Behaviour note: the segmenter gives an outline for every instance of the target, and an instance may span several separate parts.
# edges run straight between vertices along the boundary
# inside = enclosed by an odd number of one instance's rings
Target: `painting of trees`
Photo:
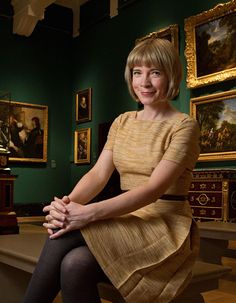
[[[227,100],[216,100],[213,102],[209,102],[201,103],[197,105],[196,113],[196,117],[199,124],[200,130],[200,143],[201,153],[223,152],[232,151],[236,151],[236,100],[225,99]]]
[[[189,17],[184,20],[184,28],[186,36],[185,41],[185,55],[187,62],[187,78],[186,76],[187,87],[194,88],[208,85],[234,79],[236,78],[236,0],[234,0],[223,4],[221,3],[210,9],[199,14]]]
[[[197,77],[199,77],[210,74],[218,72],[236,67],[236,49],[235,45],[236,41],[236,13],[233,13],[197,26],[195,30],[196,48],[197,73]]]

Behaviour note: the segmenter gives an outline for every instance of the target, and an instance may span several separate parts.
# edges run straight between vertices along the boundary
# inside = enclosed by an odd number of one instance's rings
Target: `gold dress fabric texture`
[[[126,215],[92,223],[82,229],[83,235],[90,249],[113,284],[121,293],[127,303],[168,303],[179,294],[190,280],[192,267],[197,256],[199,245],[199,238],[196,225],[192,218],[192,214],[188,201],[171,201],[159,199],[157,201]],[[184,172],[168,190],[165,194],[180,195],[187,195],[192,176],[191,172],[199,155],[199,147],[198,143],[199,131],[197,122],[186,114],[181,113],[173,118],[166,120],[138,120],[136,110],[122,114],[116,118],[112,125],[104,148],[113,151],[114,163],[120,174],[122,190],[128,190],[146,182],[161,159],[173,161],[185,167]]]

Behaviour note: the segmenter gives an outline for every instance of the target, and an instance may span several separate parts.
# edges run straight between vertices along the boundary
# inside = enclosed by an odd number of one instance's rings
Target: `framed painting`
[[[91,121],[91,101],[92,89],[90,88],[76,92],[76,121],[77,123],[81,123]]]
[[[77,164],[88,164],[90,163],[91,145],[91,128],[83,128],[85,129],[76,130],[74,134],[74,163]]]
[[[213,161],[236,160],[236,90],[232,90],[225,92],[190,99],[190,114],[198,121],[200,129],[200,147],[201,151],[198,161]]]
[[[48,108],[47,106],[11,101],[0,100],[0,140],[8,139],[7,145],[10,152],[9,161],[26,162],[47,162],[47,149],[48,127]]]
[[[135,43],[137,44],[138,43],[149,38],[157,38],[166,39],[173,43],[177,51],[179,52],[179,29],[178,24],[174,24],[172,25],[171,25],[158,31],[153,32],[143,37],[136,39]]]
[[[187,61],[187,86],[190,88],[194,88],[224,81],[236,78],[236,1],[234,0],[233,1],[218,5],[208,11],[205,11],[197,15],[186,18],[184,27],[186,36],[185,56]]]

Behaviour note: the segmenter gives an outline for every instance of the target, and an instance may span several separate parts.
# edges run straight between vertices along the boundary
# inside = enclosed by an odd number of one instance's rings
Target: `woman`
[[[106,144],[96,164],[77,184],[70,194],[61,199],[56,198],[43,210],[48,213],[44,225],[50,235],[42,253],[26,295],[24,303],[50,302],[61,288],[63,303],[81,302],[100,302],[95,283],[108,278],[121,293],[128,303],[169,302],[181,292],[191,277],[191,272],[198,250],[198,237],[195,224],[192,219],[191,210],[186,197],[191,180],[191,173],[199,154],[199,147],[198,143],[199,131],[196,121],[172,107],[170,101],[178,94],[182,73],[179,57],[171,43],[166,40],[150,38],[137,44],[128,56],[125,76],[131,96],[137,101],[143,103],[143,110],[127,112],[116,118],[111,127]],[[94,203],[86,204],[103,189],[116,167],[120,175],[122,193],[115,197]]]

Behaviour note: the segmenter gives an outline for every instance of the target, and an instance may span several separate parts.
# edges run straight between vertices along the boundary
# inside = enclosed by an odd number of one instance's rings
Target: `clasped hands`
[[[45,217],[46,222],[42,225],[47,229],[51,239],[55,239],[68,232],[73,230],[78,229],[84,226],[89,222],[88,217],[87,210],[87,206],[76,203],[70,200],[68,196],[64,196],[61,200],[55,196],[53,201],[48,205],[43,208],[43,211],[49,213]]]

